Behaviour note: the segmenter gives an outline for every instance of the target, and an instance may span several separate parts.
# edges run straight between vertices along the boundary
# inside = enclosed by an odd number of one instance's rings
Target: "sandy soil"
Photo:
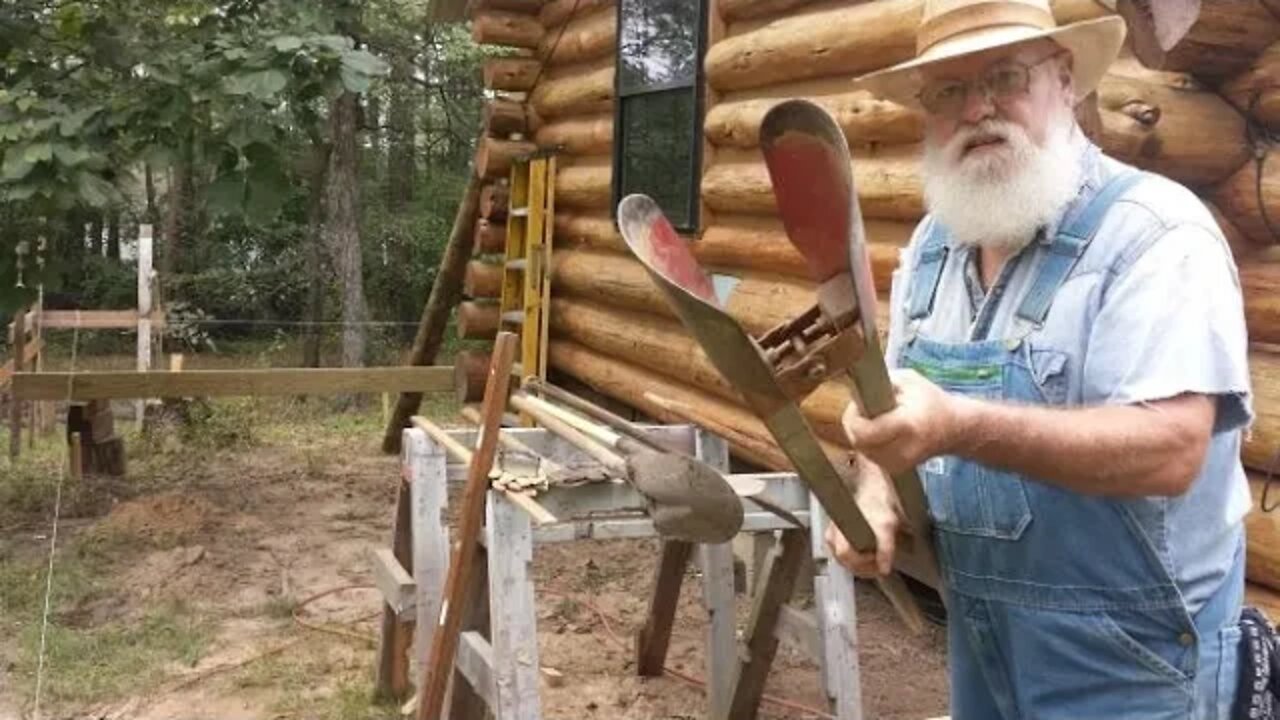
[[[148,484],[165,490],[116,503],[100,517],[76,524],[70,533],[97,533],[121,548],[108,568],[110,589],[63,613],[64,622],[86,626],[138,616],[147,608],[179,598],[192,605],[212,626],[212,641],[194,667],[172,667],[147,682],[148,692],[83,707],[57,707],[57,717],[86,718],[262,720],[293,717],[393,717],[394,712],[364,705],[372,674],[378,597],[372,589],[365,552],[388,539],[399,460],[378,453],[376,435],[304,443],[280,444],[218,454],[215,461],[186,467],[181,475]],[[675,678],[636,678],[629,639],[644,619],[647,592],[658,553],[656,540],[540,545],[533,561],[540,605],[538,617],[540,663],[565,675],[563,687],[543,686],[544,718],[701,718],[705,705],[701,690]],[[864,702],[868,718],[914,720],[946,714],[946,691],[942,631],[932,627],[925,638],[907,637],[876,590],[860,584],[857,593]],[[696,572],[691,569],[684,585],[669,663],[675,670],[700,676],[706,669],[701,641],[706,619]],[[782,644],[766,692],[793,703],[822,708],[817,668],[796,648]],[[29,706],[0,670],[0,719]],[[291,607],[317,594],[345,587],[304,606],[302,618],[346,634],[340,635],[304,629],[288,617]],[[816,716],[775,704],[765,704],[761,718],[799,718]],[[750,598],[737,596],[738,621],[745,623]],[[0,636],[0,650],[13,640]]]

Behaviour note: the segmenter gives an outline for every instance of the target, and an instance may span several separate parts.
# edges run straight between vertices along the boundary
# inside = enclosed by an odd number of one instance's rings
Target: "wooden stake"
[[[440,720],[447,683],[452,671],[462,618],[470,602],[471,584],[480,531],[485,511],[485,499],[489,486],[489,474],[496,454],[501,420],[505,407],[518,339],[514,334],[503,332],[497,335],[489,380],[481,410],[482,422],[478,430],[477,447],[470,464],[458,521],[459,525],[458,540],[452,553],[438,628],[433,638],[423,681],[420,685],[420,700],[416,716],[417,720]]]
[[[22,402],[18,397],[15,384],[15,391],[11,393],[10,412],[10,462],[16,462],[20,454],[21,446]],[[12,360],[15,375],[23,371],[25,363],[25,331],[26,309],[21,309],[15,316],[13,324],[14,332],[14,356]]]

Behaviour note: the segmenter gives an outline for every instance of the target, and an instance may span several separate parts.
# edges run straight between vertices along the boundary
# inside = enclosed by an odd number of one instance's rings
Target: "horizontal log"
[[[1168,51],[1177,46],[1196,22],[1201,6],[1201,0],[1118,0],[1116,11],[1126,20],[1129,42],[1135,54],[1149,67],[1162,67]]]
[[[692,245],[695,255],[703,265],[712,268],[740,268],[767,273],[773,273],[805,279],[809,277],[803,258],[790,242],[780,222],[767,218],[721,216]],[[888,294],[893,270],[897,267],[900,249],[909,241],[915,223],[875,220],[864,221],[875,284],[879,292]]]
[[[473,14],[471,24],[471,35],[474,43],[515,47],[537,50],[543,38],[544,32],[542,24],[532,15],[494,10],[483,10]]]
[[[711,108],[706,117],[705,130],[707,139],[717,146],[743,148],[758,148],[760,127],[767,111],[780,102],[793,97],[804,97],[822,106],[830,112],[841,127],[851,146],[874,144],[907,144],[919,142],[923,137],[923,114],[892,102],[878,99],[863,91],[850,91],[847,79],[816,81],[771,88],[771,96],[759,97],[759,93],[745,92],[728,96]],[[739,99],[733,95],[747,96]]]
[[[42,329],[105,329],[136,330],[139,322],[139,313],[135,310],[43,310],[38,313],[29,312],[25,322],[28,332],[33,332],[37,323]],[[153,329],[163,327],[166,321],[165,311],[156,310],[149,314]],[[12,323],[10,323],[9,339],[12,343]]]
[[[719,7],[723,19],[727,22],[746,19],[769,17],[780,15],[785,11],[811,4],[815,0],[720,0]]]
[[[1198,16],[1191,28],[1177,45],[1165,53],[1149,52],[1141,58],[1146,65],[1154,68],[1190,72],[1203,77],[1220,78],[1238,73],[1246,69],[1265,48],[1280,38],[1280,22],[1262,0],[1232,0],[1228,2],[1202,2]]]
[[[1245,520],[1247,549],[1246,558],[1246,575],[1250,582],[1259,584],[1280,591],[1280,483],[1276,483],[1267,495],[1265,507],[1262,502],[1266,475],[1250,473],[1249,482],[1252,500],[1252,507]]]
[[[1254,244],[1267,245],[1280,242],[1280,152],[1269,148],[1262,160],[1262,173],[1259,181],[1258,162],[1252,160],[1243,164],[1240,169],[1210,191],[1209,198],[1225,216],[1229,218]],[[1263,206],[1259,205],[1259,195],[1265,204],[1265,217]]]
[[[474,0],[473,10],[497,10],[532,15],[536,15],[540,10],[543,4],[543,0]]]
[[[473,298],[499,298],[501,294],[504,273],[502,267],[497,264],[473,260],[467,264],[464,278],[463,291],[466,296]]]
[[[588,158],[575,158],[561,165],[557,170],[555,190],[557,209],[608,209],[611,203],[612,159],[608,157],[592,157]]]
[[[1269,468],[1280,445],[1280,351],[1260,346],[1254,346],[1249,355],[1249,364],[1254,401],[1253,406],[1257,417],[1249,435],[1243,444],[1242,456],[1247,467],[1265,472]]]
[[[611,55],[616,47],[617,12],[615,6],[606,6],[587,12],[581,10],[566,23],[548,30],[539,47],[537,56],[545,63],[552,66],[589,61]]]
[[[818,4],[808,5],[802,10],[774,17],[740,22],[729,28],[729,37],[713,45],[707,53],[705,63],[708,80],[715,89],[722,91],[771,85],[815,77],[853,77],[912,58],[915,54],[916,31],[922,15],[923,0],[881,0],[877,2],[850,3],[846,0],[829,0]],[[1062,23],[1110,14],[1110,10],[1094,0],[1060,0],[1053,3],[1054,16]]]
[[[491,361],[491,355],[488,351],[470,350],[461,350],[454,356],[453,365],[454,370],[453,378],[455,397],[460,405],[477,402],[483,399],[484,392]]]
[[[458,304],[457,312],[457,328],[458,336],[463,339],[491,339],[495,337],[500,323],[500,309],[498,303],[465,301]]]
[[[482,71],[483,83],[486,88],[494,91],[525,92],[532,90],[542,67],[541,63],[535,59],[511,57],[485,59]]]
[[[561,147],[565,152],[575,155],[603,155],[611,152],[613,144],[613,116],[609,114],[580,117],[573,117],[545,124],[539,128],[535,135],[535,140],[540,147]]]
[[[77,401],[163,397],[183,397],[304,395],[398,392],[449,392],[452,388],[452,368],[444,366],[428,367],[336,368],[225,370],[190,370],[179,372],[57,372],[17,373],[13,379],[14,396],[20,400],[58,400]]]
[[[1268,343],[1280,345],[1280,263],[1272,262],[1246,262],[1239,265],[1240,279],[1244,295],[1246,319],[1250,341]]]
[[[493,221],[500,221],[506,217],[509,203],[509,185],[505,182],[499,182],[487,183],[482,189],[479,200],[480,217]]]
[[[1245,603],[1263,611],[1273,622],[1280,617],[1280,592],[1268,586],[1248,581],[1245,587]]]
[[[492,99],[484,105],[482,113],[482,121],[487,135],[499,138],[506,138],[514,133],[524,135],[529,133],[530,125],[528,114],[525,107],[522,103],[500,99]]]
[[[1274,131],[1280,129],[1280,41],[1267,47],[1252,63],[1247,69],[1225,81],[1219,91],[1239,110],[1247,113]]]
[[[489,137],[482,137],[479,142],[475,162],[476,173],[481,177],[488,179],[501,179],[509,177],[512,164],[515,159],[533,153],[537,146],[530,142],[505,140]]]
[[[474,235],[474,247],[473,254],[478,255],[501,253],[505,251],[506,231],[506,224],[500,221],[492,221],[480,218],[476,223]]]
[[[552,28],[563,23],[576,13],[584,13],[596,8],[615,5],[615,0],[547,0],[539,12],[539,20],[545,28]]]
[[[1244,117],[1217,94],[1188,75],[1147,70],[1131,58],[1117,63],[1098,87],[1099,110],[1103,129],[1099,144],[1112,156],[1193,186],[1203,186],[1220,182],[1236,171],[1249,158]]]
[[[611,112],[614,93],[614,63],[612,57],[581,64],[561,66],[546,73],[531,94],[530,101],[540,117],[548,121],[554,118],[571,115]]]
[[[712,393],[725,400],[741,405],[741,397],[710,362],[698,344],[678,321],[610,307],[587,300],[557,298],[552,302],[551,327],[554,337],[571,340],[584,347],[661,374],[673,381]],[[802,408],[822,437],[834,442],[845,442],[839,419],[850,401],[848,386],[832,382],[821,386],[804,400]]]
[[[1239,262],[1254,255],[1257,251],[1266,247],[1254,241],[1243,233],[1233,221],[1226,217],[1218,207],[1211,201],[1201,198],[1213,216],[1218,226],[1222,231],[1235,258]]]
[[[853,170],[862,212],[868,218],[915,221],[925,215],[917,145],[881,147],[874,152],[854,151]],[[775,199],[768,171],[758,153],[738,151],[717,152],[716,162],[704,175],[702,183],[703,200],[712,209],[720,212],[774,215],[776,211]]]

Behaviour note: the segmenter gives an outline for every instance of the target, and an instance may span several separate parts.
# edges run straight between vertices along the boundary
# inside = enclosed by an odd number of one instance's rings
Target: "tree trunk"
[[[367,306],[363,287],[361,246],[358,221],[358,148],[356,143],[358,95],[344,91],[332,104],[330,111],[330,137],[332,145],[325,184],[324,205],[325,226],[323,235],[342,288],[342,367],[361,367],[365,363]]]
[[[387,118],[389,134],[386,181],[386,197],[387,209],[394,214],[404,212],[414,200],[416,165],[415,119],[417,114],[415,89],[411,85],[413,66],[409,58],[397,54],[392,61],[390,96]],[[408,263],[407,247],[404,252],[398,254],[398,261]]]
[[[109,216],[107,235],[107,257],[118,262],[120,259],[120,213],[119,209],[111,209]]]
[[[90,215],[88,237],[89,240],[88,249],[89,254],[95,257],[101,257],[103,253],[103,245],[104,217],[102,212],[94,210]]]
[[[176,160],[169,170],[169,180],[163,230],[161,234],[158,270],[161,277],[170,278],[180,269],[183,249],[189,242],[193,216],[192,205],[194,199],[191,154],[192,150],[189,139],[184,139]]]
[[[327,143],[313,144],[310,177],[306,267],[308,282],[306,321],[310,324],[306,327],[303,349],[303,367],[321,367],[321,350],[322,330],[320,324],[324,316],[324,301],[329,282],[329,274],[325,271],[323,242],[324,222],[324,204],[325,186],[331,146]]]
[[[153,235],[158,229],[159,215],[157,206],[156,191],[152,166],[148,163],[144,165],[144,179],[146,203],[143,222],[153,225]]]

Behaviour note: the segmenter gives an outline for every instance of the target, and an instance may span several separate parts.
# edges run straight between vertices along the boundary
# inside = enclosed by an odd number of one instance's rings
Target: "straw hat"
[[[922,84],[922,68],[932,64],[1003,46],[1045,38],[1053,40],[1071,52],[1074,58],[1073,73],[1077,102],[1094,90],[1110,65],[1118,55],[1125,36],[1125,23],[1121,17],[1114,15],[1058,26],[1047,0],[925,0],[922,20],[917,32],[917,47],[915,59],[858,78],[855,82],[858,87],[903,104],[918,104],[917,96]]]

